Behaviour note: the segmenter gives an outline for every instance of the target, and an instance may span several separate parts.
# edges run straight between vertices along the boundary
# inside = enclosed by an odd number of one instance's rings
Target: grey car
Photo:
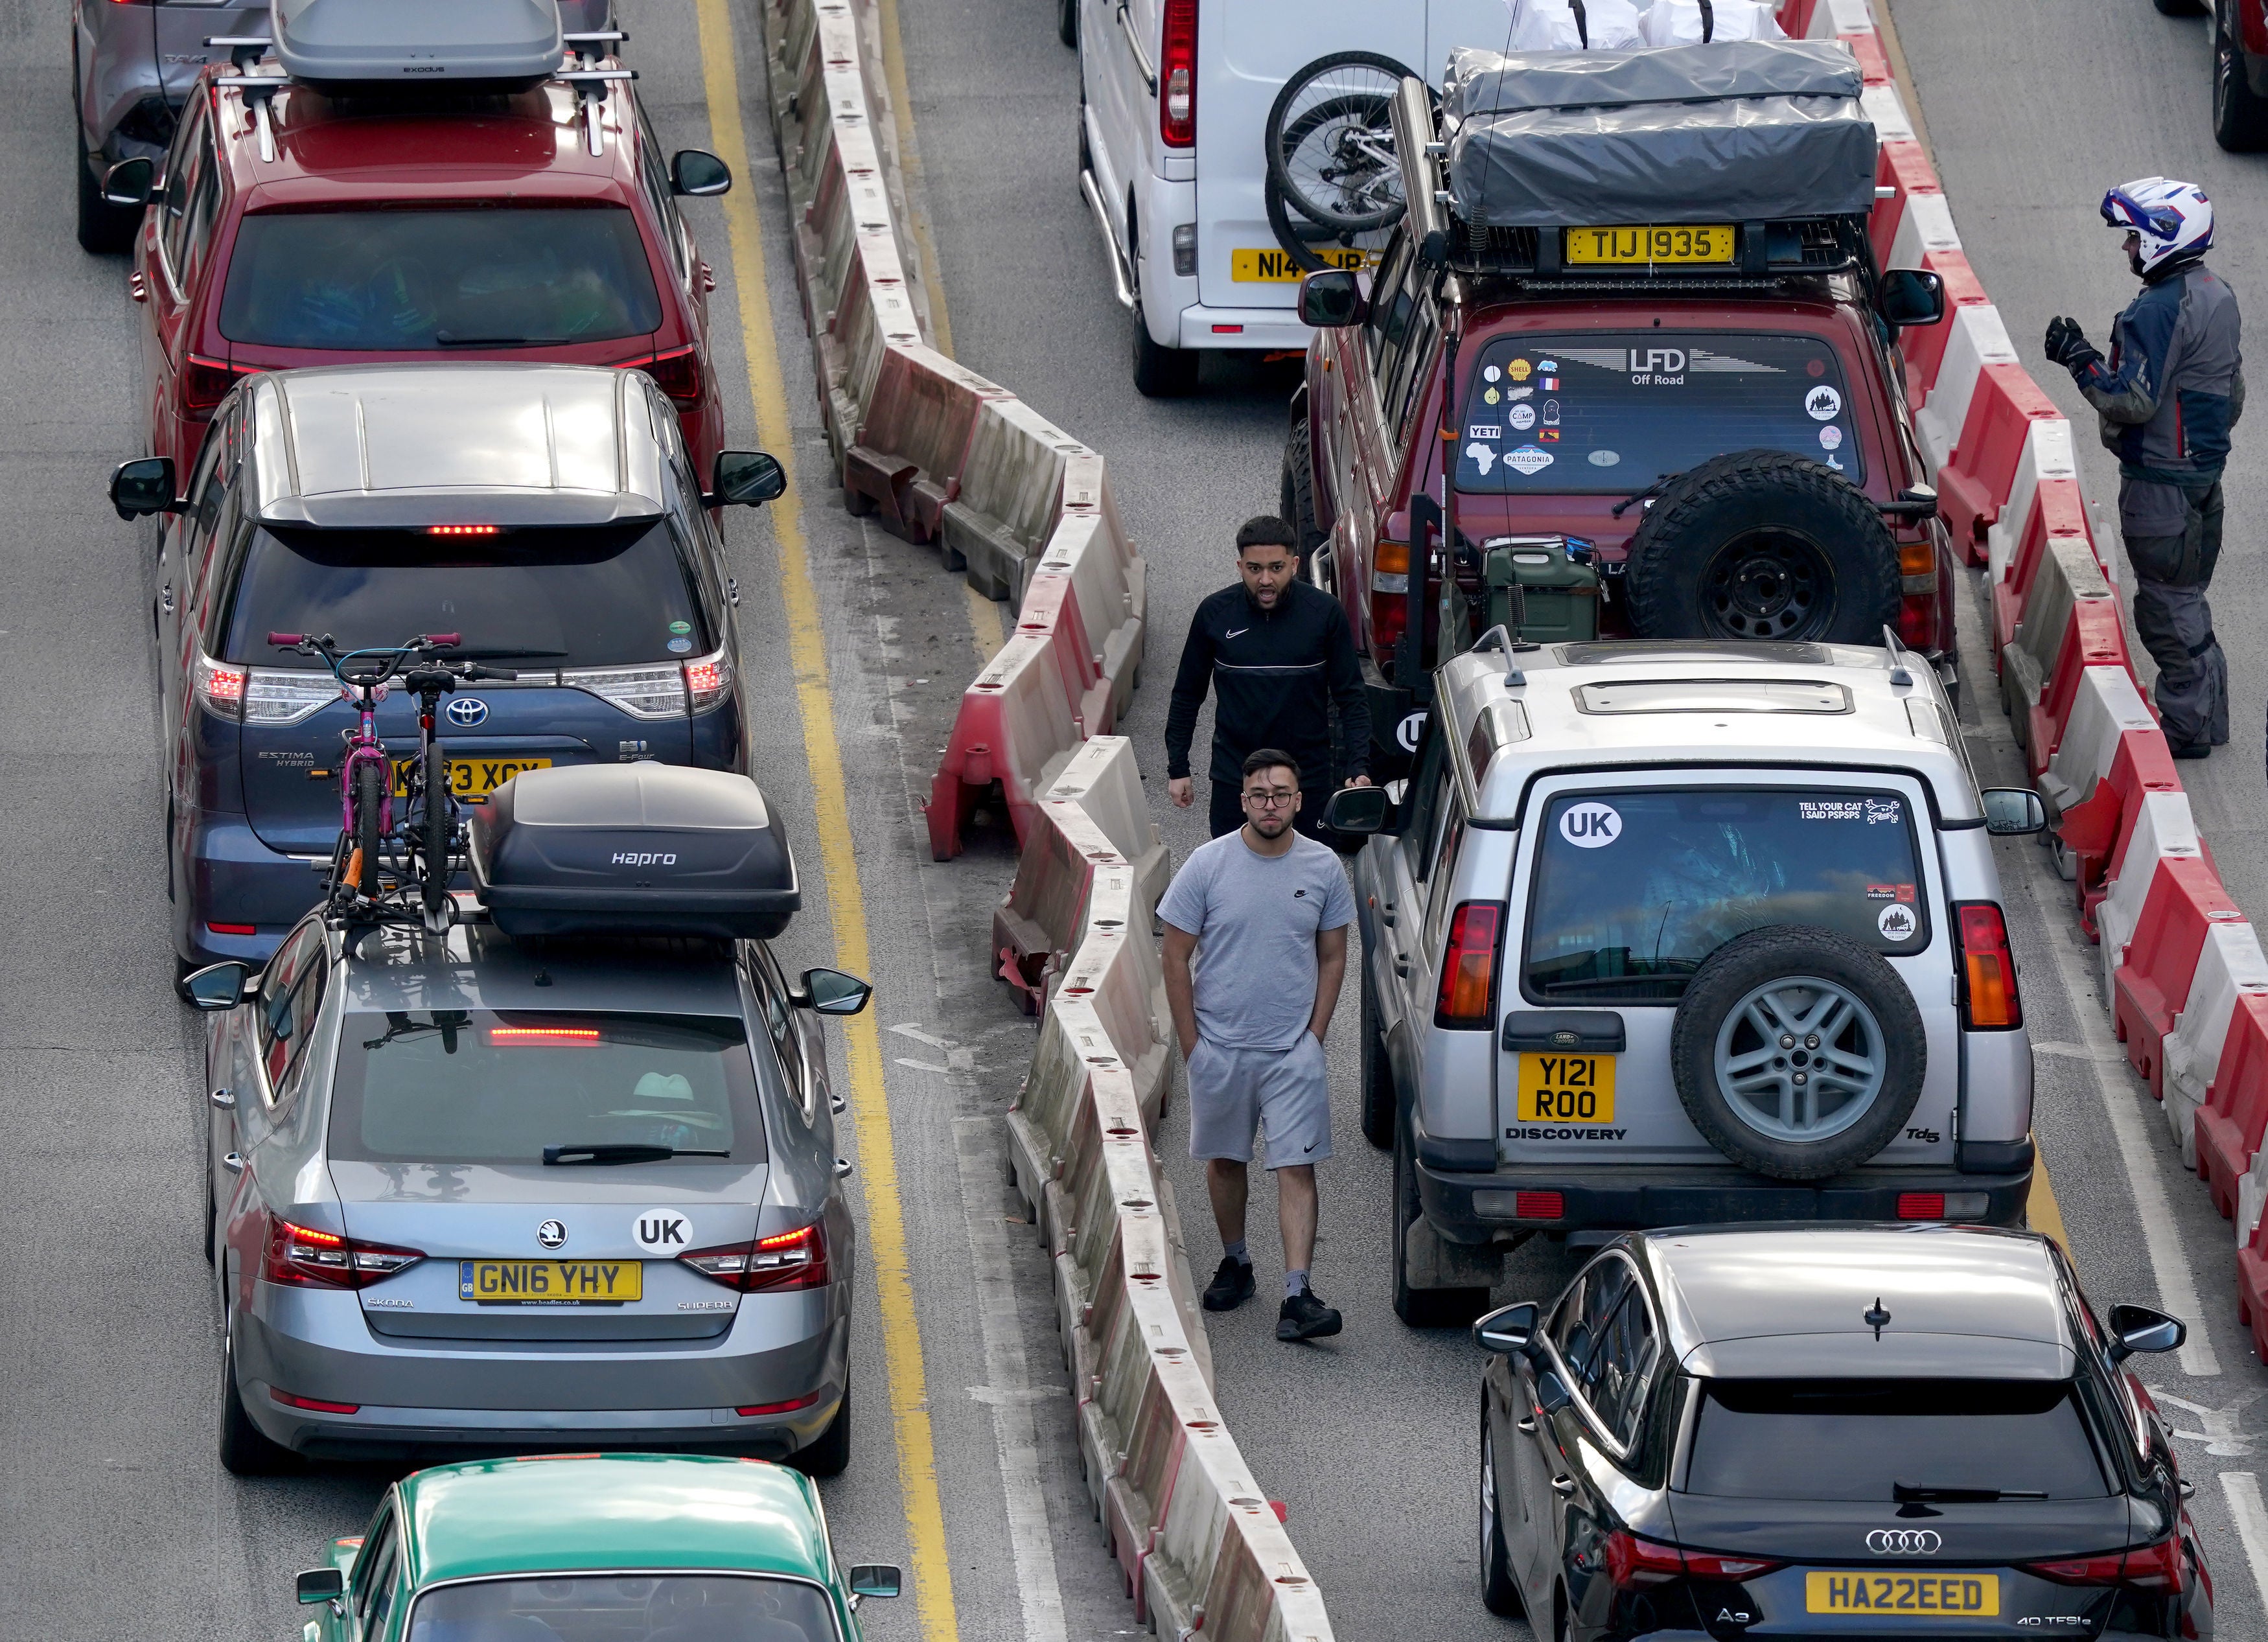
[[[142,209],[113,207],[103,199],[100,185],[109,166],[129,157],[144,156],[161,166],[191,85],[208,63],[228,62],[229,49],[205,46],[208,39],[268,36],[269,7],[202,0],[72,0],[72,92],[77,115],[77,231],[81,247],[94,254],[129,250]],[[612,0],[558,0],[562,28],[567,33],[607,28]]]
[[[220,1456],[239,1475],[274,1469],[290,1452],[327,1458],[564,1447],[705,1447],[781,1458],[828,1476],[847,1458],[854,1223],[843,1198],[824,1038],[814,1016],[863,1009],[866,984],[829,969],[789,980],[759,932],[778,933],[795,902],[793,865],[754,783],[729,773],[637,763],[519,776],[475,814],[470,843],[478,895],[446,933],[309,916],[256,976],[239,960],[198,971],[192,989],[219,1022],[210,1043],[209,1238],[225,1325]],[[696,906],[722,880],[762,880],[719,920]]]

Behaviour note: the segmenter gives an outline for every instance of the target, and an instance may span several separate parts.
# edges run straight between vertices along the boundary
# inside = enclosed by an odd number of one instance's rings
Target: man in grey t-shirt
[[[1344,976],[1354,902],[1335,851],[1293,829],[1300,799],[1300,770],[1288,754],[1263,747],[1242,763],[1243,826],[1193,851],[1161,900],[1166,986],[1177,1035],[1188,1065],[1192,1156],[1207,1161],[1207,1187],[1226,1253],[1203,1301],[1209,1311],[1230,1310],[1252,1295],[1255,1281],[1244,1233],[1255,1131],[1265,1133],[1268,1166],[1276,1176],[1286,1271],[1278,1337],[1299,1341],[1340,1332],[1341,1314],[1321,1302],[1307,1283],[1318,1217],[1314,1164],[1330,1156],[1330,1118],[1324,1040]]]

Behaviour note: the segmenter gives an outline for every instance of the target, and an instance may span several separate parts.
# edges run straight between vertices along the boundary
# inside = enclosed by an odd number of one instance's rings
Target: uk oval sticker
[[[1571,806],[1562,814],[1558,827],[1564,838],[1575,846],[1587,849],[1602,848],[1617,840],[1623,828],[1622,819],[1615,809],[1605,803],[1584,802]]]
[[[671,1256],[688,1252],[693,1247],[689,1221],[683,1213],[672,1210],[654,1209],[639,1212],[633,1220],[633,1239],[639,1249]]]

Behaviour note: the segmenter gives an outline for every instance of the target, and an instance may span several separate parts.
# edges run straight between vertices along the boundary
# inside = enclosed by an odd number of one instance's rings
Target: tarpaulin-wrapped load
[[[1598,225],[1773,221],[1867,214],[1874,205],[1877,135],[1859,103],[1863,77],[1854,57],[1838,42],[1745,40],[1617,52],[1503,54],[1471,48],[1452,53],[1441,99],[1454,214],[1473,226],[1572,227]]]

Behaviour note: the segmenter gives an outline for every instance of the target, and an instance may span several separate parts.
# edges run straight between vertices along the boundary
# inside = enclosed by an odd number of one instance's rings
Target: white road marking
[[[2115,1050],[2105,1056],[2082,1046],[2061,1042],[2036,1041],[2030,1045],[2034,1054],[2080,1061],[2090,1061],[2104,1064],[2126,1064],[2126,1057]]]
[[[2175,1437],[2205,1442],[2207,1454],[2222,1457],[2238,1457],[2251,1454],[2255,1440],[2239,1429],[2243,1410],[2268,1392],[2268,1387],[2262,1387],[2225,1408],[2212,1408],[2150,1387],[2151,1395],[2157,1403],[2186,1410],[2203,1431],[2175,1430]]]
[[[2250,1472],[2222,1471],[2219,1476],[2259,1593],[2264,1602],[2268,1602],[2268,1509],[2264,1509],[2256,1475]]]
[[[949,1075],[951,1068],[906,1057],[894,1057],[895,1064],[911,1069],[938,1074]]]
[[[950,1047],[948,1042],[923,1029],[914,1023],[902,1023],[889,1027],[891,1032],[911,1039],[934,1049],[944,1049]]]
[[[996,1201],[1003,1189],[1000,1160],[987,1153],[983,1138],[1001,1130],[998,1118],[970,1116],[954,1120],[961,1192],[968,1234],[988,1385],[972,1388],[972,1396],[992,1409],[999,1469],[1026,1642],[1067,1642],[1067,1630],[1048,1520],[1031,1405],[1039,1394],[1028,1383],[1025,1365],[1027,1346],[1018,1307],[1005,1235],[997,1213],[979,1214],[978,1205]]]
[[[2110,1064],[2121,1060],[2088,968],[2074,948],[2080,938],[2074,928],[2056,922],[2057,908],[2043,907],[2050,949],[2063,993],[2079,1028],[2084,1058],[2112,1126],[2162,1307],[2188,1323],[2188,1338],[2177,1354],[2183,1372],[2194,1376],[2216,1376],[2222,1372],[2206,1329],[2193,1270],[2183,1248],[2153,1147],[2137,1109],[2137,1093],[2130,1079],[2111,1073]]]

